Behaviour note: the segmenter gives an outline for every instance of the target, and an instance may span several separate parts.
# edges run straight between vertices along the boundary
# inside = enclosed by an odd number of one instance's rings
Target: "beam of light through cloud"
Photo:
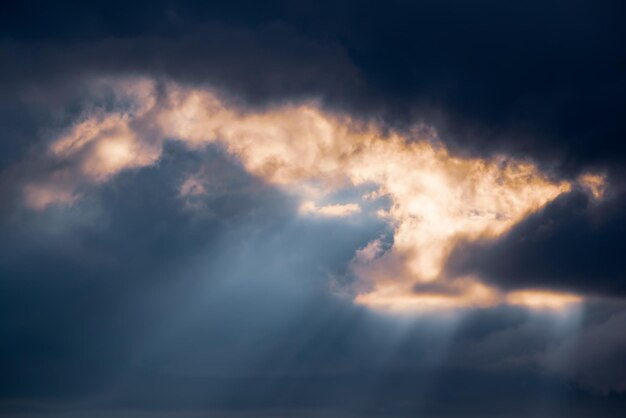
[[[376,124],[325,111],[314,103],[290,104],[258,110],[245,110],[222,98],[211,89],[164,83],[160,88],[151,80],[139,78],[109,81],[118,100],[126,104],[119,109],[88,114],[50,144],[48,158],[57,163],[49,176],[26,184],[24,190],[27,205],[39,210],[54,204],[70,204],[80,197],[80,190],[104,182],[122,171],[150,166],[159,160],[165,139],[181,141],[191,149],[199,149],[211,143],[220,144],[251,173],[280,188],[301,198],[300,214],[304,216],[348,217],[360,214],[363,206],[358,201],[339,204],[320,200],[340,190],[373,184],[376,190],[360,197],[363,202],[386,197],[391,205],[372,214],[386,220],[393,229],[393,244],[386,247],[377,239],[355,254],[349,270],[357,279],[354,286],[355,302],[377,309],[396,311],[425,311],[505,304],[523,305],[533,309],[563,309],[580,302],[580,296],[530,290],[508,294],[483,282],[480,277],[447,277],[444,273],[445,262],[456,243],[462,240],[494,239],[505,233],[527,216],[576,186],[585,187],[593,197],[600,199],[606,184],[603,176],[587,173],[574,182],[552,180],[531,163],[501,156],[488,159],[466,158],[451,155],[432,130],[419,127],[410,133],[388,132]],[[191,175],[180,187],[181,197],[207,193],[200,179]]]

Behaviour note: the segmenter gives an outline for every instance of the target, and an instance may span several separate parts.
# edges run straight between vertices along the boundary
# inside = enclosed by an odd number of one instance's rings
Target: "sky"
[[[626,4],[617,0],[524,1],[232,1],[224,2],[95,0],[87,3],[8,1],[0,14],[0,417],[190,417],[258,418],[547,417],[622,417],[626,408],[626,58]]]

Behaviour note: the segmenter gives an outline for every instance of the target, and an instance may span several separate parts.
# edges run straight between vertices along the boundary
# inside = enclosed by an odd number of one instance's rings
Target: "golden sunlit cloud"
[[[507,302],[514,305],[519,305],[529,307],[535,309],[561,311],[581,302],[583,300],[580,296],[572,294],[537,290],[524,290],[509,293],[507,296]]]
[[[302,203],[299,208],[299,212],[302,214],[329,217],[346,217],[361,212],[360,205],[352,203],[348,204],[337,204],[321,206],[317,206],[314,201],[308,200]]]
[[[593,174],[588,173],[580,176],[578,180],[579,184],[588,190],[592,195],[596,199],[602,199],[604,195],[606,187],[606,182],[604,176]]]
[[[386,249],[377,239],[356,253],[350,269],[357,278],[355,302],[378,309],[397,311],[418,311],[472,307],[507,303],[531,307],[564,306],[576,297],[544,293],[520,293],[504,294],[482,282],[478,277],[446,277],[443,272],[446,260],[456,243],[462,240],[492,239],[501,236],[526,217],[573,187],[573,182],[552,180],[531,163],[502,156],[490,159],[462,158],[451,155],[432,130],[420,129],[406,135],[398,132],[384,133],[377,125],[326,112],[314,104],[287,105],[256,111],[245,111],[229,104],[209,89],[187,88],[170,82],[157,94],[154,83],[141,79],[133,90],[127,80],[119,81],[130,97],[141,102],[130,111],[91,116],[73,127],[50,146],[53,158],[70,161],[73,175],[87,182],[99,183],[124,170],[152,165],[159,159],[165,138],[181,141],[193,150],[217,142],[239,160],[248,172],[301,198],[300,214],[308,216],[345,217],[362,212],[360,202],[320,204],[318,200],[346,187],[374,185],[375,191],[362,196],[363,201],[387,197],[391,206],[376,213],[393,227],[393,244]],[[27,203],[39,210],[50,204],[71,202],[73,183],[60,188],[59,199],[49,198],[51,184],[44,181],[28,185]],[[586,174],[578,182],[598,199],[606,186],[603,176]],[[205,193],[201,180],[190,176],[180,187],[181,197]]]

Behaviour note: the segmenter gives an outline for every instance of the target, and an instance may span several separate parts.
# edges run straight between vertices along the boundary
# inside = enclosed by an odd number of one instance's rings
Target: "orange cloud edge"
[[[451,155],[432,128],[419,127],[407,132],[388,132],[375,123],[325,111],[314,103],[291,104],[256,110],[243,110],[222,99],[214,90],[169,83],[157,92],[157,82],[148,78],[121,78],[107,81],[121,100],[135,104],[118,111],[84,116],[50,144],[48,159],[65,162],[64,168],[24,186],[26,204],[39,211],[51,205],[73,204],[79,197],[79,189],[108,181],[122,171],[150,166],[159,160],[165,138],[173,138],[193,150],[215,143],[221,144],[250,173],[300,199],[299,215],[304,216],[347,218],[363,214],[363,202],[386,197],[392,204],[374,214],[389,223],[393,231],[393,244],[385,250],[378,239],[356,252],[350,266],[350,273],[356,278],[354,302],[372,309],[393,312],[427,312],[508,304],[535,310],[560,311],[581,303],[583,298],[577,295],[532,289],[507,292],[488,286],[478,277],[446,277],[443,271],[449,253],[459,240],[495,239],[560,195],[578,187],[587,190],[594,199],[601,199],[606,188],[606,178],[596,173],[585,173],[574,181],[554,180],[532,163],[505,156],[486,158],[467,158]],[[371,184],[377,188],[356,202],[330,203],[325,200],[339,189]],[[191,173],[179,189],[181,198],[211,193],[202,173]]]

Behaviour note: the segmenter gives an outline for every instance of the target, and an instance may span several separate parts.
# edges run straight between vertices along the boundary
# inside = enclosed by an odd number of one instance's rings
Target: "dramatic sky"
[[[89,2],[9,1],[0,6],[0,417],[171,417],[266,418],[623,417],[626,409],[626,4],[622,0],[490,1],[229,1],[221,2],[96,0]]]

